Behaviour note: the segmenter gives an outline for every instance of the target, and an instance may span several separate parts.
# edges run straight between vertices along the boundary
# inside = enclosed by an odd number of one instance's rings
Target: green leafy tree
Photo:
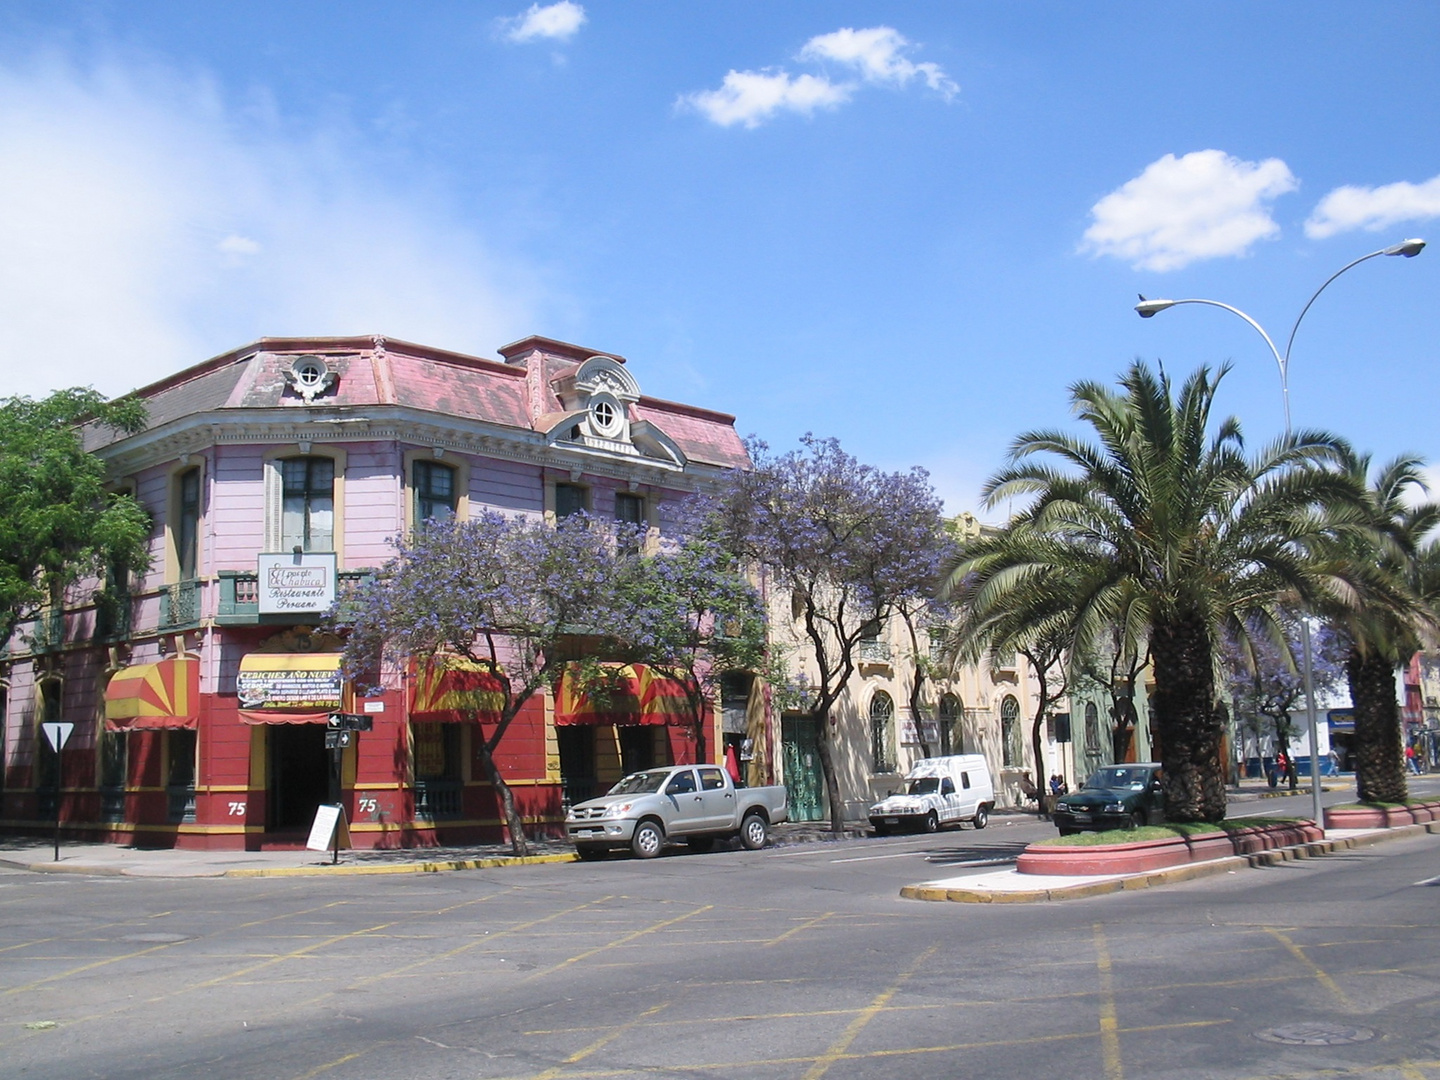
[[[1371,574],[1360,603],[1331,605],[1329,613],[1347,647],[1344,664],[1355,716],[1355,747],[1357,798],[1370,802],[1404,802],[1408,794],[1403,753],[1403,731],[1395,687],[1395,673],[1421,645],[1424,631],[1435,624],[1440,592],[1440,552],[1433,544],[1422,548],[1422,542],[1440,521],[1440,506],[1428,501],[1414,502],[1411,496],[1425,492],[1420,458],[1404,455],[1379,468],[1365,490],[1376,528],[1370,533],[1347,533],[1338,539],[1339,556],[1350,560],[1357,571]],[[1350,463],[1352,477],[1363,486],[1370,471],[1370,457],[1357,454]]]
[[[1125,636],[1117,655],[1151,656],[1155,679],[1155,736],[1164,766],[1168,813],[1177,820],[1219,821],[1225,816],[1223,725],[1216,712],[1216,648],[1222,632],[1274,625],[1282,597],[1309,603],[1341,590],[1346,565],[1314,554],[1325,533],[1359,521],[1362,497],[1348,474],[1338,466],[1349,452],[1343,441],[1322,433],[1300,433],[1247,456],[1238,422],[1231,417],[1212,425],[1212,407],[1224,370],[1199,369],[1174,394],[1169,378],[1138,361],[1121,377],[1119,393],[1089,380],[1071,387],[1072,408],[1099,440],[1093,443],[1062,431],[1032,431],[1016,438],[1008,464],[986,484],[990,507],[1027,495],[1032,500],[1011,525],[1007,541],[962,571],[978,575],[977,593],[992,608],[1031,590],[1062,590],[1061,607],[1070,607],[1069,647],[1073,655],[1090,656],[1117,626]]]
[[[0,401],[0,620],[0,640],[9,640],[19,625],[33,618],[43,607],[61,608],[66,588],[85,578],[104,579],[109,571],[143,572],[149,564],[146,542],[150,526],[148,515],[133,497],[106,491],[106,463],[84,449],[84,426],[107,427],[130,435],[145,425],[145,404],[132,397],[109,402],[91,388],[62,389],[40,400],[16,396]]]

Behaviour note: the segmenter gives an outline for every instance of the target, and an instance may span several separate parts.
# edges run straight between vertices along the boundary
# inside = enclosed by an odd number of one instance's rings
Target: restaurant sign
[[[335,553],[315,554],[294,553],[290,554],[262,554],[258,556],[258,610],[260,614],[324,613],[334,604],[337,565]]]

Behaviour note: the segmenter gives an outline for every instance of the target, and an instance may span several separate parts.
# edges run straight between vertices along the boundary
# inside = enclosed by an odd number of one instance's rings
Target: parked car
[[[1053,820],[1062,836],[1088,830],[1102,831],[1110,829],[1131,828],[1164,822],[1164,797],[1161,785],[1161,764],[1152,762],[1106,766],[1095,771],[1078,791],[1059,797],[1053,815]]]
[[[583,860],[602,856],[609,849],[628,847],[638,859],[658,856],[667,842],[683,839],[692,851],[709,851],[717,838],[738,837],[745,848],[755,851],[766,846],[770,825],[787,820],[786,789],[780,785],[736,788],[726,770],[716,765],[688,765],[648,770],[623,777],[605,796],[579,803],[570,809],[566,821],[567,833]]]
[[[978,829],[984,828],[994,804],[993,784],[986,760],[982,755],[952,755],[922,760],[914,765],[905,779],[903,792],[890,795],[869,809],[869,818],[876,835],[884,835],[893,829],[906,828],[921,831],[934,832],[944,825],[968,821]]]

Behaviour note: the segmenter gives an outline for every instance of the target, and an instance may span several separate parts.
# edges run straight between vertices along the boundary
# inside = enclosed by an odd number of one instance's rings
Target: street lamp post
[[[1141,298],[1134,310],[1143,318],[1150,318],[1160,312],[1181,304],[1199,304],[1221,308],[1239,317],[1257,331],[1265,342],[1277,364],[1280,376],[1286,439],[1291,436],[1291,418],[1288,379],[1291,350],[1300,324],[1316,299],[1338,277],[1359,264],[1379,256],[1415,257],[1426,245],[1422,239],[1407,239],[1397,244],[1367,254],[1350,262],[1331,275],[1309,298],[1292,326],[1283,354],[1258,322],[1240,309],[1218,301],[1195,298],[1174,300]],[[1300,620],[1302,644],[1302,673],[1306,703],[1307,726],[1311,767],[1312,815],[1317,828],[1323,828],[1317,722],[1313,685],[1313,661],[1311,635],[1307,618]]]

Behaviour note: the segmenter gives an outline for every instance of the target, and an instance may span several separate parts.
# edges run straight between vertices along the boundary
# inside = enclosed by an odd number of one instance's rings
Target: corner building
[[[339,641],[320,630],[321,614],[395,553],[391,541],[424,519],[495,511],[554,519],[578,511],[664,530],[678,502],[747,460],[730,415],[645,397],[624,358],[536,336],[505,346],[495,361],[378,337],[266,339],[206,361],[137,392],[149,406],[148,427],[134,437],[87,429],[87,447],[106,460],[115,489],[131,491],[152,515],[151,568],[143,577],[116,572],[72,590],[64,606],[22,629],[0,657],[4,786],[0,817],[7,828],[50,828],[57,811],[66,835],[156,846],[247,848],[300,844],[331,782],[324,722],[333,710],[366,714],[374,724],[343,751],[339,781],[354,847],[389,847],[471,842],[501,836],[501,814],[475,754],[479,732],[446,704],[447,687],[403,671],[376,695],[359,698],[340,672]],[[496,757],[532,834],[560,829],[564,800],[582,798],[632,768],[694,760],[696,743],[681,721],[653,711],[632,718],[556,712],[562,693],[536,696],[508,731]],[[74,733],[58,756],[40,734],[46,720],[72,721]],[[716,709],[706,749],[722,747],[722,710]],[[763,714],[748,734],[765,742]]]

